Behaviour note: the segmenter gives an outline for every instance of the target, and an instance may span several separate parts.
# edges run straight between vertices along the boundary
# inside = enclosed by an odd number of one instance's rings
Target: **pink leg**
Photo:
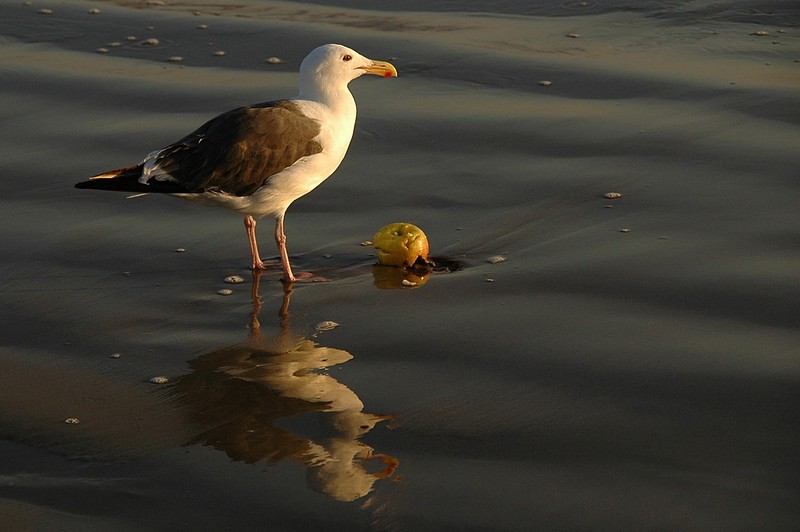
[[[248,215],[244,219],[244,224],[247,234],[251,251],[252,261],[251,269],[264,269],[266,268],[259,255],[256,237],[256,221],[252,216]]]
[[[292,283],[296,280],[291,268],[287,249],[283,223],[284,219],[284,213],[280,213],[276,218],[275,235],[275,240],[279,251],[284,272],[284,281],[288,283]]]

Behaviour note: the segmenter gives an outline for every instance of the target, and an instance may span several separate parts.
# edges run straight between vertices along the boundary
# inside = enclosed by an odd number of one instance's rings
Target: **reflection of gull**
[[[356,500],[370,492],[375,481],[392,475],[398,464],[398,460],[386,455],[373,453],[373,449],[357,440],[358,437],[372,429],[376,423],[389,417],[353,411],[343,411],[334,416],[332,420],[341,431],[341,436],[330,438],[325,445],[325,456],[319,466],[308,470],[308,482],[312,487],[338,500],[349,501]],[[368,474],[363,462],[369,459],[378,459],[386,466],[385,470]]]
[[[352,390],[321,370],[349,361],[353,355],[343,350],[321,346],[308,339],[292,338],[288,326],[288,304],[292,289],[286,289],[281,315],[281,329],[274,337],[263,337],[257,318],[260,307],[258,284],[260,272],[254,274],[254,308],[249,341],[206,354],[190,363],[192,372],[178,379],[176,390],[196,420],[207,429],[193,438],[189,443],[200,443],[220,449],[233,459],[253,463],[264,460],[272,464],[287,458],[307,464],[309,486],[338,500],[353,501],[369,493],[377,479],[391,476],[399,463],[393,458],[375,452],[358,439],[387,417],[363,412],[364,404]],[[319,414],[326,430],[323,436],[308,438],[284,427],[290,421],[312,411]],[[385,467],[380,472],[368,472],[365,461],[376,459]],[[282,428],[275,424],[282,419]]]
[[[244,358],[233,365],[221,369],[231,376],[246,381],[261,383],[280,392],[282,396],[296,398],[316,403],[330,403],[330,408],[337,410],[352,409],[363,409],[363,404],[351,390],[328,375],[314,371],[343,363],[352,359],[352,355],[342,350],[319,346],[309,340],[301,339],[287,352],[275,354],[257,348],[250,350],[263,356]]]

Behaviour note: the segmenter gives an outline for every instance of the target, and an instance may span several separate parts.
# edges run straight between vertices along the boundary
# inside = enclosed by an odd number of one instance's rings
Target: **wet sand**
[[[422,3],[377,12],[358,0],[331,5],[285,2],[32,2],[0,0],[0,214],[3,329],[0,345],[0,525],[3,530],[587,530],[795,530],[800,520],[797,479],[800,360],[800,160],[800,15],[791,3],[608,4],[500,2]],[[398,67],[398,79],[354,81],[360,117],[349,154],[335,175],[289,209],[286,226],[293,266],[329,279],[284,290],[277,267],[253,278],[240,217],[165,197],[126,199],[124,195],[72,189],[73,184],[97,172],[134,163],[226,109],[294,94],[297,68],[306,52],[324,42],[340,42]],[[411,221],[426,230],[434,256],[461,263],[460,271],[432,273],[416,288],[400,287],[362,243],[388,222]],[[266,228],[261,251],[275,257]],[[224,284],[228,275],[242,275],[243,284]],[[330,320],[339,326],[321,331],[316,324]]]

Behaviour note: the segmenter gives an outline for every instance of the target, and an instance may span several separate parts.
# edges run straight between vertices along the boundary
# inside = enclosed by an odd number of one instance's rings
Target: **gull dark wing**
[[[241,196],[250,195],[266,183],[269,177],[287,168],[303,157],[322,152],[322,146],[315,140],[321,128],[317,121],[302,114],[294,101],[282,100],[235,109],[215,117],[179,141],[151,154],[139,165],[103,173],[77,184],[76,188],[87,188],[136,192],[193,193],[216,191]]]

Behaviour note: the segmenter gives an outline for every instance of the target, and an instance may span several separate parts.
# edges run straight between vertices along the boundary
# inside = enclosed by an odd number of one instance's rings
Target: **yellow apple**
[[[421,229],[411,223],[393,223],[381,228],[373,238],[373,244],[377,252],[379,263],[383,265],[401,267],[407,267],[413,265],[419,258],[427,262],[429,247],[427,237]]]

